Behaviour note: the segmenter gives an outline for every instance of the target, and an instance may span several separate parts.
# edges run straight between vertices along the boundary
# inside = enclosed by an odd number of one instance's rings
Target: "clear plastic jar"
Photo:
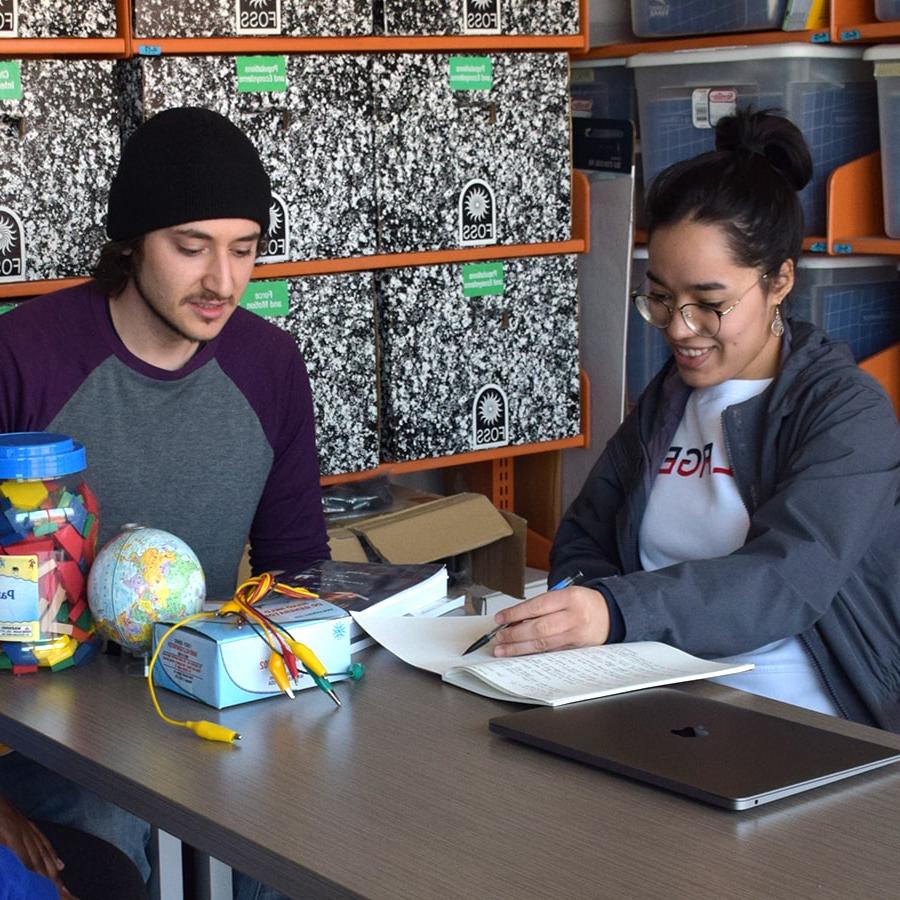
[[[87,574],[96,553],[99,519],[98,503],[82,475],[87,465],[84,447],[65,435],[36,432],[0,434],[0,668],[19,674],[35,671],[40,666],[58,670],[79,664],[94,653],[98,646],[86,597]]]

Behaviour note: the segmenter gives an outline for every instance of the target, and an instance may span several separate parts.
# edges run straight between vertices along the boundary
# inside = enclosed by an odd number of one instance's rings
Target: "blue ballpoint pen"
[[[489,632],[480,637],[461,653],[463,656],[475,651],[486,644],[501,630],[507,627],[507,624],[502,624],[497,626]],[[563,589],[573,584],[583,576],[580,571],[563,579],[556,584],[550,587],[548,591],[555,591]]]

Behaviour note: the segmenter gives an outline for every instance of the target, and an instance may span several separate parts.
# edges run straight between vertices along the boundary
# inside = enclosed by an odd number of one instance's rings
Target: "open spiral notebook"
[[[494,658],[489,644],[464,657],[462,651],[493,626],[493,619],[481,616],[422,619],[374,617],[362,611],[352,614],[362,629],[388,650],[410,665],[439,674],[446,683],[492,698],[522,703],[555,706],[646,688],[736,673],[752,668],[750,664],[727,665],[698,658],[662,643],[638,642],[557,651],[512,658]]]

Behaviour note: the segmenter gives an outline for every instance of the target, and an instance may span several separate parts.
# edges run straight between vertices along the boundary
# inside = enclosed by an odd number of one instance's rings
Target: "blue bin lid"
[[[82,471],[86,468],[86,456],[84,446],[65,435],[41,432],[0,433],[0,479],[51,479]]]

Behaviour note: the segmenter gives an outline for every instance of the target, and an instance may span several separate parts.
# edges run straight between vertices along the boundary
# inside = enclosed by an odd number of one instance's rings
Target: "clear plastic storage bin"
[[[649,325],[638,313],[629,295],[629,306],[627,324],[626,353],[626,403],[630,406],[634,405],[649,382],[658,372],[671,354],[669,347],[664,338],[661,330]],[[645,285],[646,272],[648,267],[647,247],[636,247],[633,253],[630,292],[641,290]]]
[[[647,184],[669,164],[714,149],[714,127],[719,118],[745,106],[780,109],[801,129],[810,147],[814,169],[813,179],[800,194],[806,222],[806,234],[825,234],[827,177],[835,167],[878,148],[877,102],[870,67],[862,58],[862,50],[850,48],[828,48],[802,44],[776,46],[636,55],[627,62],[634,70],[639,113],[644,180]]]
[[[706,0],[631,0],[632,28],[637,36],[650,38],[738,31],[781,30],[788,0],[722,0],[713,4]]]
[[[570,86],[573,116],[632,120],[636,123],[637,118],[633,71],[627,67],[625,58],[612,58],[600,60],[577,61],[570,64]]]
[[[882,21],[895,21],[900,20],[900,0],[875,0],[875,14],[878,19]]]
[[[868,49],[863,56],[865,60],[874,62],[874,72],[877,85],[880,124],[881,156],[884,208],[884,226],[886,234],[894,238],[900,238],[900,45],[884,45]],[[900,10],[900,1],[897,5]]]
[[[789,299],[788,316],[814,322],[833,338],[847,341],[857,362],[900,341],[900,282],[897,270],[898,259],[891,257],[831,257],[803,256],[798,266],[794,288]]]

